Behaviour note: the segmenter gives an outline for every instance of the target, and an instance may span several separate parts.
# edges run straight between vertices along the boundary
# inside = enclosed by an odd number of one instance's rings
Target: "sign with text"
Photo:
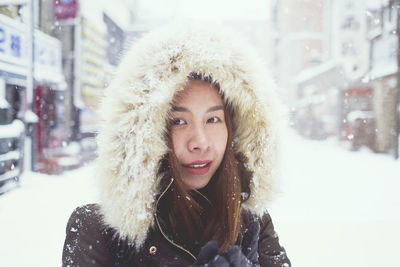
[[[59,22],[74,19],[77,17],[78,9],[78,0],[54,0],[54,20]]]
[[[28,53],[28,46],[30,45],[28,36],[29,32],[27,25],[7,17],[0,14],[0,62],[8,63],[6,65],[18,65],[28,70],[30,59]],[[62,53],[61,42],[57,39],[35,29],[34,36],[34,46],[35,50],[34,55],[35,78],[53,80],[56,75],[62,75]]]
[[[17,65],[21,65],[26,66],[28,65],[28,49],[27,45],[28,45],[27,39],[28,35],[27,27],[23,24],[19,22],[9,18],[3,15],[0,15],[0,60],[12,63]]]
[[[54,38],[43,33],[35,30],[35,72],[62,73],[62,67],[61,42],[55,38]]]

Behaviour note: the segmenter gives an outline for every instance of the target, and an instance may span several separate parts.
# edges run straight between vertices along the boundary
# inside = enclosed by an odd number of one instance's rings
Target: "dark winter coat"
[[[261,230],[259,245],[260,263],[264,266],[285,266],[288,261],[283,249],[279,244],[267,211],[279,173],[281,125],[285,120],[281,112],[275,85],[264,65],[251,46],[247,44],[239,34],[223,27],[202,22],[201,24],[181,23],[166,26],[135,41],[124,55],[113,80],[105,91],[99,111],[101,126],[97,137],[98,153],[96,173],[101,191],[98,205],[86,206],[76,210],[68,223],[63,262],[65,266],[89,266],[93,263],[108,266],[124,266],[124,261],[137,266],[142,264],[167,265],[192,263],[196,255],[192,256],[169,242],[165,236],[170,232],[168,227],[159,226],[155,216],[157,212],[157,198],[163,189],[164,174],[160,174],[160,164],[169,150],[165,135],[174,96],[185,88],[190,73],[198,73],[211,78],[217,83],[224,102],[229,103],[233,111],[232,126],[233,150],[249,175],[248,197],[241,207],[243,219],[260,218]],[[137,252],[131,248],[141,249]]]
[[[128,241],[119,239],[117,230],[104,225],[102,216],[98,204],[90,204],[78,208],[74,211],[69,220],[66,230],[66,238],[63,251],[63,267],[94,266],[116,266],[120,267],[137,266],[189,266],[195,261],[197,256],[185,248],[185,244],[179,244],[174,241],[169,229],[161,217],[155,214],[156,225],[149,231],[147,240],[139,250],[132,246],[128,245]],[[259,221],[260,225],[260,230],[258,240],[258,261],[261,267],[290,267],[290,262],[283,247],[280,246],[277,234],[276,234],[269,214],[267,213],[261,218],[257,217],[246,210],[242,210],[242,230],[237,241],[237,245],[241,248],[243,238],[249,230],[253,222]]]

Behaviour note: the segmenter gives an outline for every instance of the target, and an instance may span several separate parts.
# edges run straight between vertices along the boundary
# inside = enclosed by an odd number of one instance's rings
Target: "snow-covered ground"
[[[400,160],[396,161],[385,155],[378,155],[365,151],[351,153],[340,147],[334,141],[322,142],[307,141],[295,136],[288,136],[285,149],[287,160],[284,166],[284,176],[279,193],[271,206],[270,211],[277,231],[295,267],[339,267],[354,266],[366,267],[387,266],[400,267],[400,260],[397,255],[400,250]],[[91,164],[78,170],[67,173],[61,176],[50,176],[31,173],[24,176],[20,188],[0,196],[0,267],[36,266],[41,267],[60,266],[67,219],[75,207],[81,204],[95,202],[97,198],[95,179],[96,171]]]
[[[391,266],[400,267],[400,260],[399,256],[400,248],[400,160],[394,160],[391,156],[374,154],[366,150],[359,152],[350,152],[340,147],[333,140],[325,142],[308,141],[292,135],[286,145],[286,154],[289,158],[284,166],[284,180],[281,186],[280,192],[270,209],[271,214],[282,243],[285,247],[295,267],[370,267]]]
[[[34,173],[25,174],[22,178],[21,187],[5,194],[0,197],[0,267],[21,267],[25,266],[40,267],[61,266],[61,258],[67,220],[76,206],[95,202],[97,198],[94,176],[95,172],[92,166],[88,165],[84,168],[66,173],[61,176],[52,176]]]

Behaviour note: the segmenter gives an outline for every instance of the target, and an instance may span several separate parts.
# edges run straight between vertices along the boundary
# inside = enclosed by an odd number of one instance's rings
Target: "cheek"
[[[184,140],[183,136],[179,135],[177,132],[173,131],[171,133],[172,148],[176,156],[179,158],[179,156],[182,152],[183,150]]]
[[[228,135],[226,127],[224,127],[217,131],[213,134],[215,143],[215,148],[221,158],[222,158],[225,152],[226,148]]]

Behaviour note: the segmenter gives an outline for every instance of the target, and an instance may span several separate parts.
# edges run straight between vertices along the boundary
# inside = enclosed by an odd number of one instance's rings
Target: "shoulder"
[[[83,228],[92,227],[97,225],[100,227],[103,223],[102,224],[103,220],[101,213],[100,215],[100,206],[97,204],[88,204],[86,205],[77,207],[72,213],[70,217],[68,222],[68,226],[73,226],[76,228],[74,229],[69,229],[73,232]],[[68,228],[67,226],[67,230],[68,232]]]
[[[99,205],[95,204],[88,204],[77,208],[73,211],[68,221],[66,229],[66,238],[64,243],[63,256],[63,266],[90,266],[94,265],[99,266],[105,266],[111,261],[110,254],[110,247],[112,240],[113,233],[112,229],[104,225],[102,215],[101,216]]]
[[[245,226],[255,222],[259,222],[260,224],[260,226],[266,224],[268,224],[271,220],[271,218],[267,211],[261,216],[259,216],[253,213],[248,209],[246,208],[242,208],[241,211],[242,225]]]
[[[260,225],[260,235],[266,235],[264,234],[272,235],[270,236],[276,235],[272,221],[270,214],[266,211],[263,215],[260,216],[253,213],[247,209],[242,209],[242,225],[245,227],[253,223],[258,222]]]
[[[77,207],[72,213],[68,221],[66,229],[66,234],[67,238],[74,239],[75,243],[83,244],[89,246],[93,243],[101,243],[108,244],[110,243],[115,231],[104,223],[102,215],[100,211],[100,206],[97,204],[88,204],[86,205]]]
[[[242,212],[242,229],[247,229],[253,225],[254,224],[259,224],[260,228],[259,234],[260,240],[261,241],[264,239],[272,240],[277,235],[274,229],[274,228],[270,214],[266,212],[261,216],[257,215],[253,213],[247,209],[243,209]]]

